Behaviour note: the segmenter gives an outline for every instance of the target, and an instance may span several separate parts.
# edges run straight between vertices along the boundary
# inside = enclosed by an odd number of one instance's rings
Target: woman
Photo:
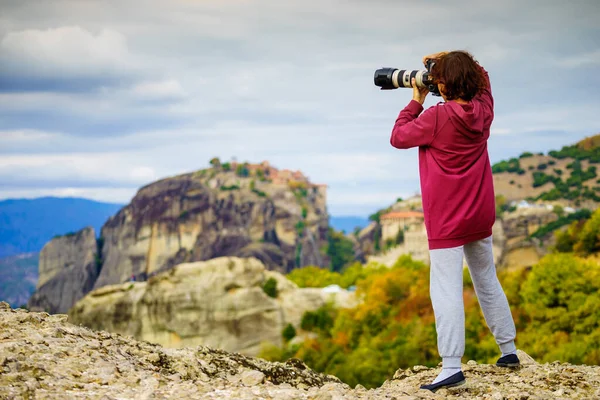
[[[430,293],[436,321],[438,348],[443,364],[442,371],[432,383],[420,387],[431,390],[463,384],[466,380],[460,367],[465,345],[465,330],[463,296],[463,253],[466,259],[475,289],[487,323],[499,346],[502,354],[496,365],[513,368],[519,365],[514,342],[516,331],[506,296],[498,280],[493,259],[491,234],[495,218],[495,201],[492,174],[487,148],[487,143],[494,114],[491,89],[487,72],[465,51],[453,51],[434,54],[422,58],[424,63],[429,59],[435,59],[436,63],[431,72],[444,100],[421,114],[428,89],[418,89],[412,78],[413,99],[399,114],[391,135],[391,145],[402,150],[419,146],[419,163],[423,208],[430,252]]]

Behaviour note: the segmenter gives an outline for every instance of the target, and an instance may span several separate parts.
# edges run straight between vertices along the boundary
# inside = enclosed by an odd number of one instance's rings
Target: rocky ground
[[[10,309],[7,303],[0,303],[0,399],[171,399],[306,399],[325,400],[348,399],[418,399],[459,398],[500,399],[600,398],[600,366],[576,366],[562,363],[538,364],[523,353],[524,365],[515,372],[469,361],[463,368],[467,377],[467,384],[453,389],[439,391],[435,394],[418,389],[420,384],[431,381],[439,369],[418,366],[405,370],[400,370],[379,388],[368,390],[358,385],[354,390],[334,377],[315,373],[298,360],[291,360],[285,363],[274,363],[200,346],[182,349],[169,349],[116,334],[97,332],[67,323],[65,315],[51,315]]]

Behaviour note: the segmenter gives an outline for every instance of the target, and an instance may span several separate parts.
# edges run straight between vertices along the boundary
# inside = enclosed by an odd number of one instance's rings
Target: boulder
[[[354,293],[334,294],[333,298],[319,289],[300,289],[278,272],[268,271],[258,259],[252,258],[222,257],[203,262],[183,263],[152,277],[146,282],[131,282],[118,285],[109,285],[93,291],[75,305],[68,313],[72,321],[97,330],[104,330],[133,336],[138,339],[175,348],[202,345],[253,355],[258,354],[263,344],[270,343],[278,346],[282,344],[282,330],[289,323],[299,327],[303,313],[317,308],[330,301],[348,306],[354,305]],[[262,287],[270,277],[277,282],[277,297],[270,297]]]

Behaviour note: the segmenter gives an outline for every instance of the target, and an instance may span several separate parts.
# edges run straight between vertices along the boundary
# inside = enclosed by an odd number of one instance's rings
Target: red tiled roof
[[[392,212],[385,214],[380,217],[380,219],[394,219],[413,218],[424,218],[424,214],[420,212],[412,211],[405,211],[403,212]]]

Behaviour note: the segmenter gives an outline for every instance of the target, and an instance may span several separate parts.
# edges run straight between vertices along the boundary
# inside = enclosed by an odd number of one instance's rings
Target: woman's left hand
[[[413,100],[417,101],[418,102],[422,105],[424,102],[426,97],[429,92],[428,88],[424,87],[425,88],[419,88],[417,87],[415,78],[413,78],[412,77],[411,84],[413,88]]]

